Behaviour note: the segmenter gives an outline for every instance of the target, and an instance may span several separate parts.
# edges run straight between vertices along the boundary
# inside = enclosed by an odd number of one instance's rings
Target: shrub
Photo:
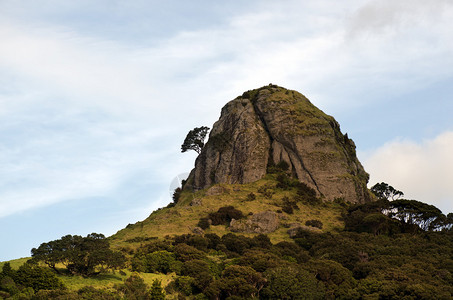
[[[183,190],[179,187],[177,188],[176,188],[173,194],[173,203],[176,204],[177,204],[180,198],[182,191]]]
[[[274,193],[271,186],[266,184],[267,185],[261,186],[258,190],[258,192],[262,194],[265,198],[270,199],[271,199]]]
[[[32,266],[29,264],[23,264],[17,271],[15,277],[15,282],[26,287],[31,287],[35,291],[42,289],[50,290],[63,288],[64,286],[61,280],[56,276],[54,272],[47,268],[36,266]]]
[[[189,276],[195,279],[194,286],[201,291],[209,285],[212,280],[212,276],[209,265],[206,261],[197,259],[193,260],[187,261],[183,264],[181,274],[187,276]]]
[[[249,195],[248,193],[246,200],[249,201],[254,201],[256,198],[256,196],[252,191]]]
[[[323,224],[320,220],[314,219],[310,219],[312,220],[307,220],[305,223],[306,226],[316,227],[317,228],[322,229],[323,225]]]
[[[294,210],[293,210],[292,206],[287,205],[283,205],[282,207],[282,211],[288,214],[293,214]]]
[[[236,235],[232,233],[228,233],[228,234],[223,235],[221,239],[223,244],[226,246],[227,250],[240,254],[241,254],[247,249],[251,248],[254,243],[253,243],[252,239],[246,237],[241,235]]]
[[[296,200],[301,201],[305,203],[313,205],[318,204],[321,202],[317,197],[316,192],[315,190],[304,183],[302,182],[298,182],[297,187],[297,195]]]
[[[164,250],[162,251],[158,251],[151,253],[146,256],[146,272],[153,273],[159,272],[166,274],[175,271],[179,271],[179,264],[177,264],[175,255],[172,253]]]
[[[268,270],[264,274],[269,283],[259,296],[264,299],[325,299],[325,289],[323,285],[319,285],[314,275],[303,269],[296,268],[292,266],[283,266]]]
[[[155,279],[152,284],[151,287],[149,294],[150,292],[150,299],[155,300],[164,300],[165,298],[165,294],[161,285],[161,281]]]
[[[213,233],[212,233],[205,234],[205,237],[208,241],[208,248],[211,249],[217,249],[217,246],[221,243],[221,239],[217,234]]]
[[[207,217],[202,217],[204,218],[200,218],[199,223],[198,221],[197,226],[203,229],[204,230],[208,229],[210,226],[210,219]]]
[[[212,225],[223,225],[221,224],[228,225],[231,221],[232,219],[236,219],[236,220],[240,219],[244,217],[244,215],[241,210],[236,209],[232,206],[225,206],[227,207],[223,207],[219,208],[217,212],[211,213],[210,212],[209,217],[210,221],[211,219]]]
[[[285,161],[283,161],[283,160],[276,164],[274,164],[271,162],[267,168],[267,173],[271,174],[280,173],[286,172],[289,168],[289,164]]]
[[[194,260],[199,259],[197,260],[203,259],[207,256],[201,251],[193,247],[183,243],[175,246],[174,251],[175,254],[178,260],[185,262],[187,261]]]
[[[296,202],[295,201],[291,201],[287,196],[284,196],[282,199],[282,205],[281,207],[284,212],[288,214],[293,214],[294,209],[299,209]]]

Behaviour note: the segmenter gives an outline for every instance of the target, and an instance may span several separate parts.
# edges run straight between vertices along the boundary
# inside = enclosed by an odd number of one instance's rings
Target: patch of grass
[[[133,272],[126,270],[122,270],[123,274],[122,276],[118,271],[112,274],[102,274],[97,276],[91,277],[76,276],[58,275],[58,276],[63,282],[66,287],[70,290],[77,290],[83,287],[87,286],[91,286],[95,288],[113,290],[115,285],[123,283],[125,279],[131,276]],[[168,274],[142,273],[138,274],[143,278],[145,283],[150,286],[155,279],[161,281],[164,287],[172,280],[176,277],[175,273]]]
[[[16,270],[30,259],[30,257],[26,258],[22,258],[16,259],[10,261],[0,262],[0,270],[2,269],[5,262],[9,262],[12,268]]]

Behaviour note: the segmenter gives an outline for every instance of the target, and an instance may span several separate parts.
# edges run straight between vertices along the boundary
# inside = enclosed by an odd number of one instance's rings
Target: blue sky
[[[160,1],[61,1],[47,0],[25,1],[1,0],[0,5],[0,204],[0,261],[27,256],[32,247],[67,234],[99,232],[110,235],[127,225],[144,219],[155,209],[170,202],[170,186],[173,178],[193,168],[195,153],[180,153],[180,146],[188,130],[201,125],[211,126],[218,119],[222,105],[247,90],[272,83],[301,92],[326,113],[333,115],[356,144],[359,158],[371,176],[370,185],[383,180],[406,193],[406,197],[434,204],[446,212],[453,212],[453,119],[453,3],[448,0],[381,0],[323,1]]]

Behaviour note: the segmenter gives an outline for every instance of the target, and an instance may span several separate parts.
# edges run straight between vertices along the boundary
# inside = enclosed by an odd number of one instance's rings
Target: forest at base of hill
[[[407,200],[398,202],[382,200],[365,204],[345,206],[344,220],[346,229],[340,232],[322,233],[300,230],[293,236],[293,240],[272,244],[267,236],[262,234],[250,237],[229,233],[220,237],[215,234],[195,235],[187,234],[164,239],[144,239],[137,249],[125,247],[114,256],[120,264],[109,266],[103,262],[93,267],[94,272],[84,276],[96,276],[100,272],[119,272],[114,269],[125,267],[134,272],[126,281],[111,288],[96,288],[85,287],[75,291],[64,286],[58,277],[65,276],[74,276],[78,269],[72,265],[78,259],[70,256],[76,253],[85,263],[103,256],[98,247],[82,247],[75,252],[61,251],[38,252],[29,263],[14,271],[6,264],[0,274],[0,297],[14,299],[162,299],[166,296],[175,299],[395,299],[451,299],[453,295],[453,233],[450,226],[445,226],[439,230],[423,221],[421,213],[430,214],[430,207]],[[172,279],[166,287],[157,281],[148,287],[140,276],[145,273],[173,274]],[[46,260],[60,262],[74,260],[67,267],[54,270],[43,265]],[[90,235],[85,238],[75,238],[82,244],[83,239],[92,238],[107,246],[109,241],[100,235]],[[389,209],[394,215],[388,214]]]

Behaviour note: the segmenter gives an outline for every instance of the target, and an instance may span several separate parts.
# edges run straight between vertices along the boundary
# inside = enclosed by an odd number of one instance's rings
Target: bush
[[[288,214],[293,214],[294,210],[293,210],[292,206],[287,205],[283,205],[282,207],[282,211]]]
[[[177,263],[175,255],[172,253],[164,250],[162,251],[158,251],[151,253],[146,256],[146,272],[153,273],[159,272],[165,274],[172,272],[178,272],[181,266]]]
[[[292,267],[294,266],[283,266],[268,270],[264,274],[269,283],[263,290],[259,298],[266,299],[325,299],[325,290],[324,286],[319,284],[314,275],[303,269]]]
[[[267,167],[267,173],[271,174],[280,173],[288,171],[289,167],[289,164],[285,161],[281,161],[275,165],[273,163],[271,164]]]
[[[173,195],[173,203],[176,204],[177,204],[180,198],[182,191],[183,190],[179,187],[175,189]]]
[[[244,217],[244,215],[241,210],[236,209],[232,206],[225,206],[227,207],[223,207],[219,208],[217,212],[211,213],[210,212],[209,217],[210,221],[211,219],[212,225],[223,225],[221,224],[228,225],[231,221],[232,219],[236,219],[236,220],[240,219]]]
[[[217,234],[213,233],[207,233],[209,234],[205,234],[205,237],[208,241],[208,249],[217,249],[217,246],[221,243],[221,239]]]
[[[208,229],[210,227],[210,223],[211,223],[209,218],[207,217],[202,217],[204,218],[200,218],[199,223],[198,221],[197,226],[203,229],[204,230]]]
[[[197,259],[193,260],[187,261],[183,264],[181,273],[185,276],[189,276],[195,279],[194,286],[201,291],[208,286],[211,281],[213,277],[210,271],[209,265],[206,261]]]
[[[294,201],[292,201],[286,196],[282,198],[282,202],[283,202],[281,207],[283,211],[284,212],[288,214],[293,214],[294,209],[299,209],[296,202]]]
[[[254,201],[256,198],[256,196],[252,191],[249,195],[248,193],[246,200],[249,201]]]
[[[320,220],[314,219],[310,219],[312,220],[307,220],[305,223],[306,226],[316,227],[317,228],[322,229],[323,225],[323,224]]]
[[[267,185],[261,186],[262,187],[258,188],[258,192],[264,196],[265,198],[270,199],[271,199],[274,193],[273,189],[272,191],[272,186],[265,184]]]
[[[297,196],[296,200],[301,201],[308,204],[315,205],[321,203],[320,199],[317,198],[316,191],[312,188],[302,182],[298,182],[297,187]]]
[[[178,260],[184,262],[192,260],[200,260],[205,258],[207,256],[203,252],[193,247],[183,243],[175,246],[174,251],[175,254]]]
[[[37,266],[32,266],[29,264],[23,264],[17,271],[15,277],[15,282],[26,287],[31,287],[35,291],[42,289],[49,290],[60,289],[64,287],[62,282],[50,269]]]

